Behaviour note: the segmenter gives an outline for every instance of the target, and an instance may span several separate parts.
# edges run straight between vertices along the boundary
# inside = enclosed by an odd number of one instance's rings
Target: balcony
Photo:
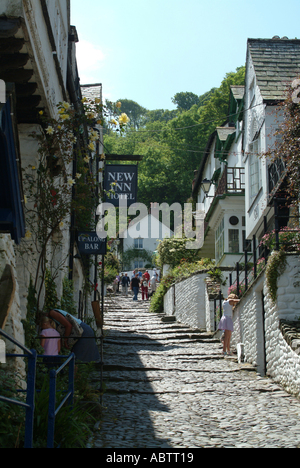
[[[229,193],[236,193],[245,194],[245,168],[238,168],[226,167],[217,185],[216,184],[216,189],[215,196],[223,195]]]

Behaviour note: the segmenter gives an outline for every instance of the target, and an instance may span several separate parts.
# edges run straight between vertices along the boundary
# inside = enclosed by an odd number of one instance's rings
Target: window
[[[135,270],[140,269],[142,269],[144,266],[144,262],[139,260],[135,260],[134,263],[134,268]]]
[[[216,231],[215,237],[216,253],[216,261],[218,262],[222,257],[224,253],[224,218],[223,218]]]
[[[228,233],[229,235],[229,253],[239,253],[239,230],[237,229],[229,229]]]
[[[137,249],[142,250],[144,248],[143,245],[143,239],[139,238],[140,239],[134,239],[134,248]]]

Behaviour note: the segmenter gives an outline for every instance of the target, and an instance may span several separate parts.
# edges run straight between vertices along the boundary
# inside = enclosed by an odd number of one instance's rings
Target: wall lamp
[[[214,196],[210,196],[208,195],[210,188],[212,184],[212,181],[208,180],[209,179],[204,179],[202,182],[201,186],[205,194],[206,198],[214,198]]]

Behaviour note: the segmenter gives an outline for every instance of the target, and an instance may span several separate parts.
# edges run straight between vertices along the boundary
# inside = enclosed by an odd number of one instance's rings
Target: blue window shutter
[[[11,112],[11,100],[8,96],[7,102],[0,112],[0,232],[10,233],[13,240],[18,244],[25,235],[25,221],[22,200],[17,158],[17,153],[15,145],[12,119]]]

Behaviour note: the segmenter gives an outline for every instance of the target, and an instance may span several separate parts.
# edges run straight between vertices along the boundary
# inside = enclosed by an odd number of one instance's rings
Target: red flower
[[[52,196],[52,205],[55,206],[57,205],[57,192],[53,189],[51,189],[50,192]]]

